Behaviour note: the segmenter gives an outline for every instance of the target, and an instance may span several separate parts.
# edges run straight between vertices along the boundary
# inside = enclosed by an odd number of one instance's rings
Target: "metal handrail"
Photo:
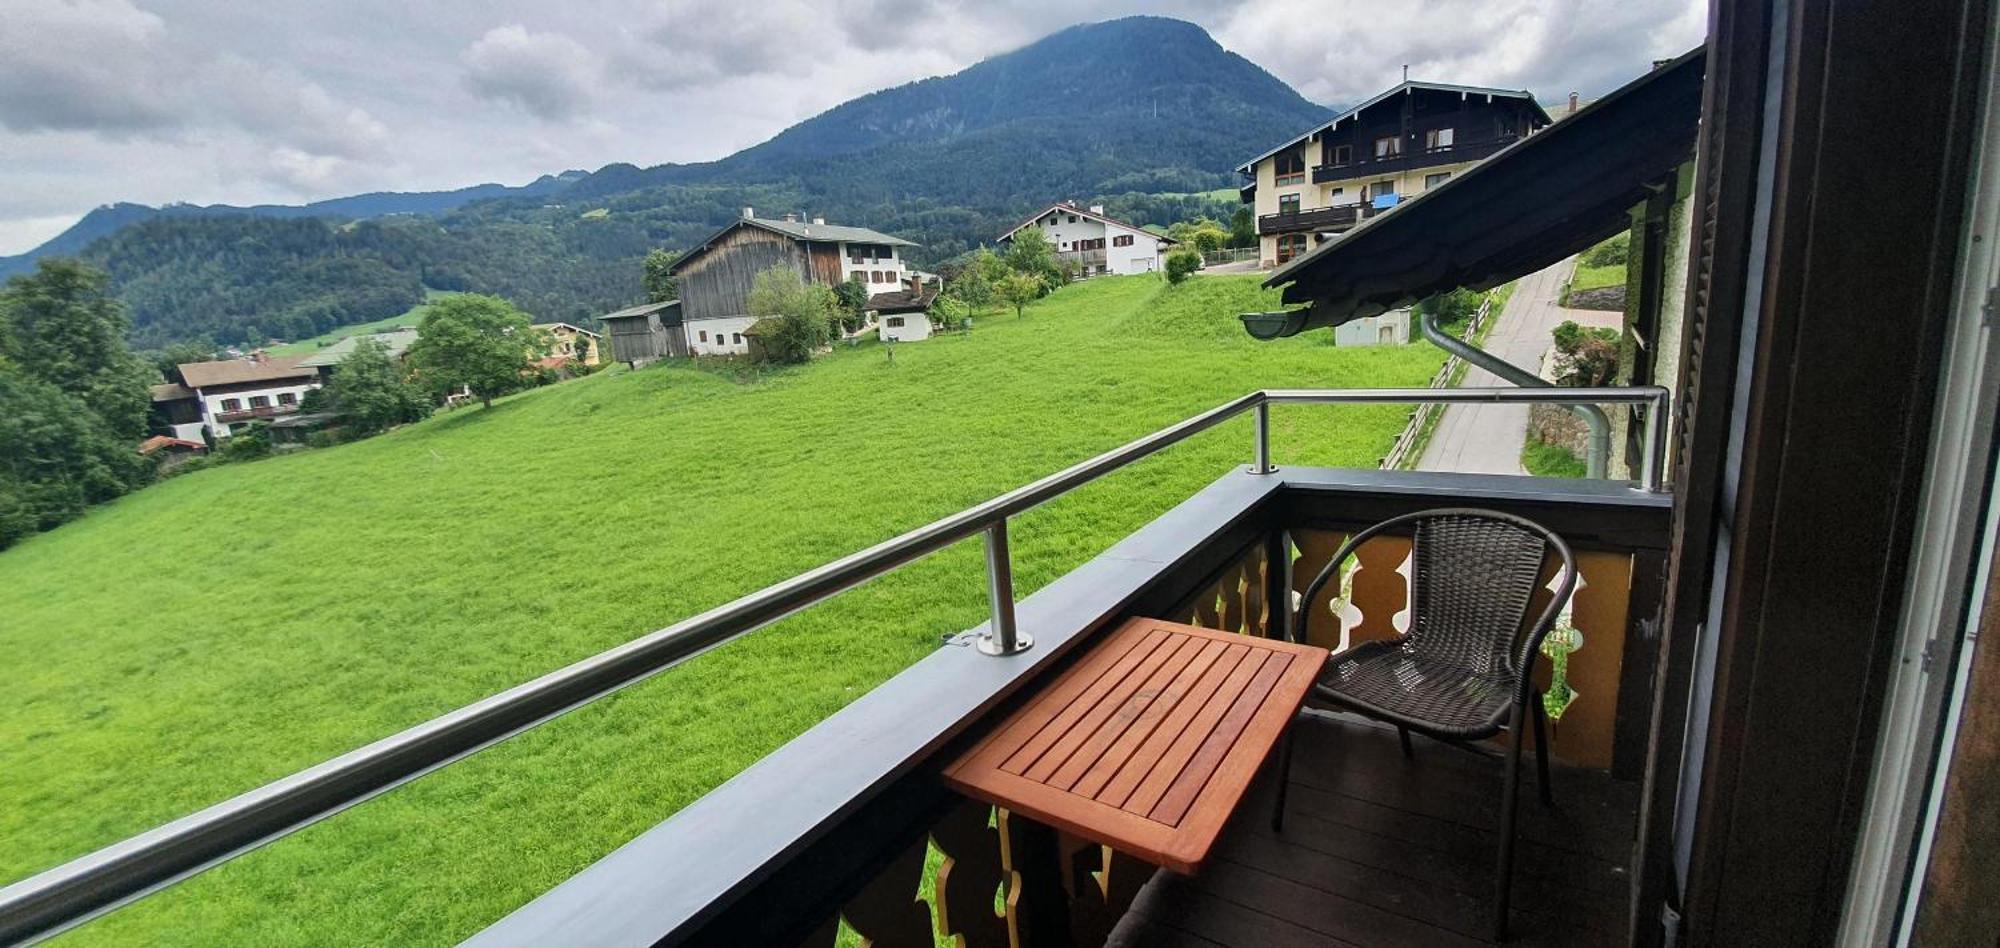
[[[1251,410],[1256,413],[1255,474],[1272,474],[1269,409],[1273,403],[1647,403],[1646,457],[1640,483],[1647,490],[1660,490],[1660,453],[1669,395],[1663,388],[1526,389],[1507,387],[1456,389],[1263,390],[1251,393],[972,507],[423,723],[0,889],[0,943],[32,942],[52,935],[283,836],[452,762],[970,536],[985,534],[992,616],[980,650],[999,656],[1014,656],[1033,644],[1015,629],[1007,519]]]

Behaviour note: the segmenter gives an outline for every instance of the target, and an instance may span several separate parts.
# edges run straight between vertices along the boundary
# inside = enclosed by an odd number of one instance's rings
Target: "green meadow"
[[[415,327],[421,320],[430,301],[454,294],[445,291],[427,290],[424,301],[397,315],[374,321],[343,326],[319,335],[269,348],[271,355],[280,356],[308,355],[351,336],[402,327]]]
[[[1078,283],[1014,315],[979,316],[974,332],[893,347],[843,348],[807,367],[765,373],[673,364],[605,373],[439,416],[364,442],[190,473],[126,497],[0,556],[0,882],[18,879],[907,530],[1259,387],[1422,386],[1440,364],[1433,347],[1335,349],[1325,337],[1260,344],[1245,337],[1234,315],[1278,305],[1252,278],[1196,278],[1179,287],[1133,276]],[[88,945],[450,944],[557,884],[984,617],[980,547],[967,541],[86,926],[60,941]],[[1249,458],[1252,432],[1245,416],[1023,516],[1014,527],[1017,591],[1025,596]],[[1278,462],[1373,467],[1407,418],[1399,406],[1277,406],[1273,436]]]

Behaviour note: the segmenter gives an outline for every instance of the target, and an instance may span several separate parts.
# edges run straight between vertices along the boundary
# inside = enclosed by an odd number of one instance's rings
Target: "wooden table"
[[[943,772],[945,780],[959,792],[1184,874],[1195,873],[1284,728],[1291,722],[1328,657],[1325,649],[1141,618],[1119,627]]]

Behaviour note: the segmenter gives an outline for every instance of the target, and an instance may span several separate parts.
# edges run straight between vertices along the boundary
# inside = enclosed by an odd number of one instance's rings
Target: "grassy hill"
[[[269,353],[279,356],[307,355],[356,335],[379,332],[394,328],[418,326],[430,301],[455,294],[445,291],[425,290],[425,301],[411,307],[403,313],[382,319],[339,327],[321,334],[270,348]]]
[[[0,556],[0,688],[10,707],[0,724],[0,879],[10,881],[364,743],[969,505],[1260,386],[1421,386],[1441,360],[1434,348],[1334,349],[1323,338],[1251,343],[1233,315],[1276,304],[1251,278],[1198,278],[1180,287],[1137,276],[1081,283],[1014,316],[981,317],[973,334],[899,346],[844,349],[807,367],[752,378],[677,365],[611,372],[460,411],[353,445],[200,471],[133,494]],[[72,933],[66,944],[447,944],[465,936],[584,867],[983,617],[986,606],[976,539],[936,555]],[[1024,596],[1250,457],[1247,416],[1022,517],[1015,526],[1016,580]],[[1372,466],[1404,421],[1397,406],[1288,406],[1273,413],[1279,462]]]

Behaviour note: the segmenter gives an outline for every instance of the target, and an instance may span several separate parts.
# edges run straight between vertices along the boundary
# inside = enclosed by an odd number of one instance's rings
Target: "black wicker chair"
[[[1410,628],[1398,638],[1361,644],[1331,657],[1313,693],[1321,700],[1397,726],[1405,756],[1411,756],[1410,731],[1444,741],[1462,743],[1491,737],[1505,730],[1519,737],[1525,717],[1533,715],[1540,795],[1544,805],[1552,803],[1547,759],[1545,710],[1529,675],[1536,655],[1577,581],[1574,557],[1563,539],[1532,520],[1496,511],[1477,509],[1436,509],[1391,518],[1349,538],[1306,590],[1303,601],[1311,604],[1358,546],[1384,532],[1408,525],[1413,539]],[[1514,739],[1506,755],[1493,932],[1496,939],[1506,938],[1522,740]],[[1559,565],[1553,597],[1531,624],[1524,621],[1549,554]],[[1280,751],[1280,776],[1272,822],[1273,830],[1281,832],[1292,751],[1289,731]],[[1295,634],[1302,641],[1313,615],[1304,615]]]

